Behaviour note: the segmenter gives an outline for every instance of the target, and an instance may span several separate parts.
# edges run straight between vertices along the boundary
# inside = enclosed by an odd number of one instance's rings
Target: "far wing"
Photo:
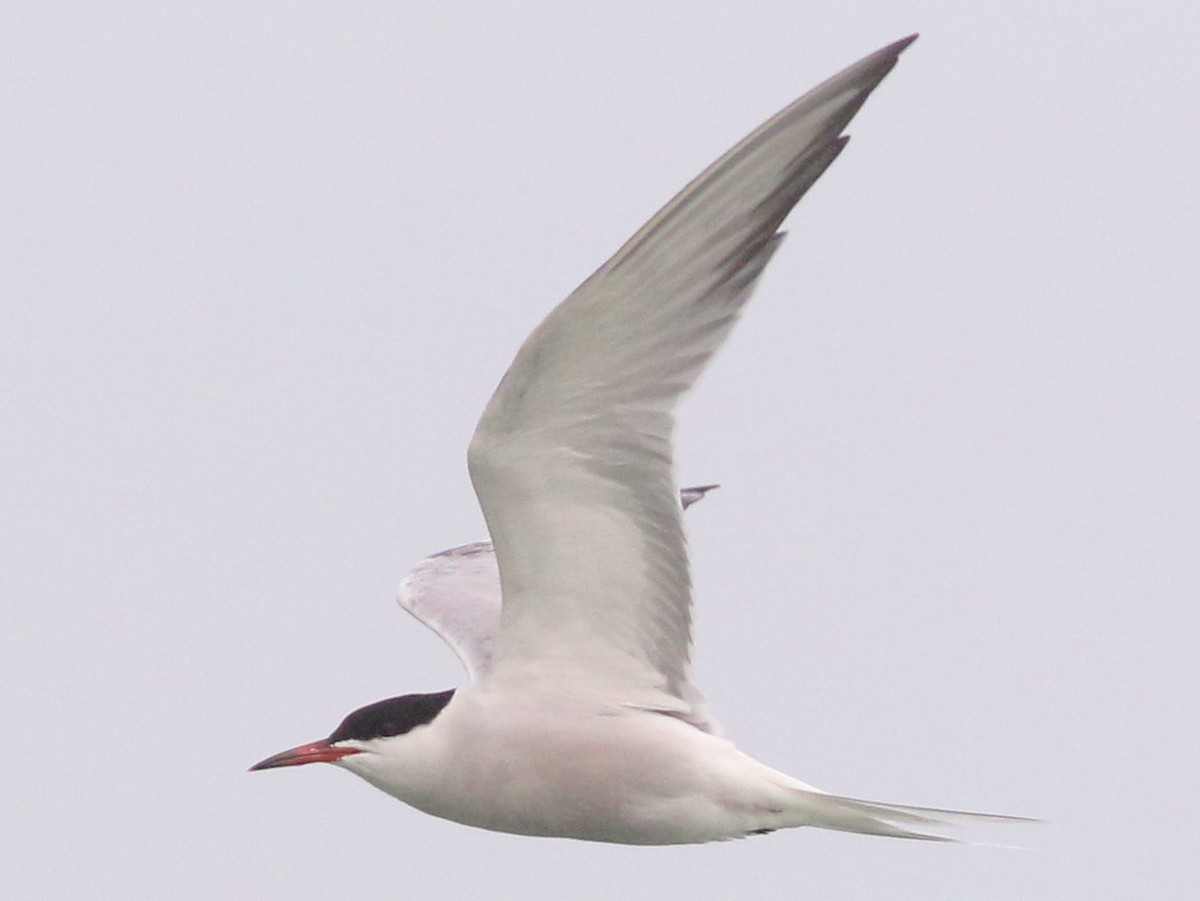
[[[486,541],[464,545],[437,553],[419,562],[402,581],[396,594],[399,605],[440,637],[459,658],[473,682],[478,682],[490,667],[493,641],[499,626],[501,603],[500,578],[492,543]],[[684,510],[719,486],[709,484],[682,489],[680,497]],[[710,716],[703,719],[713,725]]]
[[[476,542],[440,552],[419,562],[401,582],[396,596],[400,606],[433,631],[449,646],[463,664],[472,682],[478,682],[490,667],[493,641],[499,625],[501,598],[498,567],[491,542]]]

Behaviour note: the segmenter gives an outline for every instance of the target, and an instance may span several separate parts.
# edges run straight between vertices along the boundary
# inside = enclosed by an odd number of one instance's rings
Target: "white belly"
[[[487,829],[523,834],[640,844],[694,843],[731,838],[779,825],[791,791],[803,785],[764,766],[738,751],[729,741],[706,734],[671,716],[638,710],[573,704],[560,698],[549,700],[552,709],[531,698],[504,700],[464,688],[432,723],[391,740],[383,753],[364,753],[345,758],[339,763],[390,794],[430,814]]]

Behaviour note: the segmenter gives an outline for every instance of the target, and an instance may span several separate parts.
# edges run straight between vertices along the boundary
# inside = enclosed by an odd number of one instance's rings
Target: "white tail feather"
[[[876,802],[826,794],[818,791],[796,789],[804,798],[796,811],[809,819],[806,824],[833,830],[930,841],[954,842],[960,839],[923,830],[930,829],[939,831],[972,824],[999,823],[1038,822],[1030,818]]]

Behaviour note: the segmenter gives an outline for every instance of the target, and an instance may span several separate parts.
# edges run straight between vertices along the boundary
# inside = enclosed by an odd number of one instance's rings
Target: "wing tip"
[[[695,503],[703,499],[711,491],[720,487],[719,483],[685,487],[680,490],[680,497],[683,508],[686,509]]]

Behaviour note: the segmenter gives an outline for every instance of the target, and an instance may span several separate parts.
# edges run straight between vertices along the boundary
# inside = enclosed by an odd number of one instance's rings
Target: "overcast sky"
[[[191,899],[934,899],[1193,898],[1198,879],[1200,571],[1200,190],[1200,14],[1195,3],[912,2],[564,3],[18,3],[0,31],[0,529],[0,723],[0,894],[13,899]],[[425,817],[331,766],[246,774],[252,761],[328,732],[349,709],[397,693],[446,689],[463,678],[451,654],[392,604],[394,585],[421,555],[485,535],[465,471],[465,447],[482,407],[525,333],[699,169],[791,99],[877,47],[916,30],[923,34],[852,124],[853,142],[788,221],[790,234],[737,332],[681,412],[679,479],[724,485],[688,515],[696,579],[699,680],[732,737],[753,756],[821,787],[851,796],[1044,817],[1052,823],[987,836],[1035,850],[929,845],[802,830],[713,846],[643,849],[497,835]]]

